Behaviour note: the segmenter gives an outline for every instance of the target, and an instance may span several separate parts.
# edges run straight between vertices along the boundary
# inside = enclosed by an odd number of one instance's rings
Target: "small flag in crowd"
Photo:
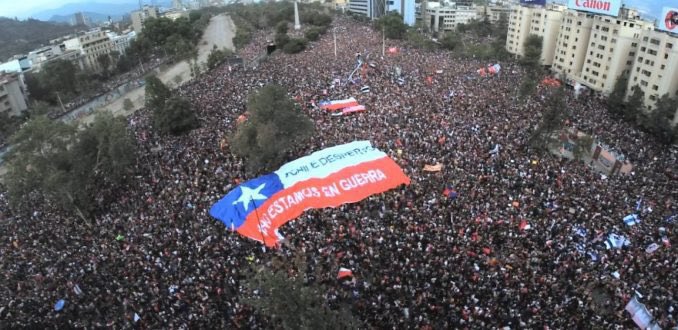
[[[122,234],[118,234],[115,239],[118,241],[120,241],[124,240],[124,236]]]
[[[341,267],[339,270],[337,277],[337,279],[341,279],[347,277],[352,277],[353,275],[351,270],[346,268]]]
[[[615,271],[610,274],[617,279],[620,279],[620,273],[617,271]]]
[[[443,195],[454,200],[455,199],[458,197],[458,194],[456,190],[451,186],[448,186],[444,189],[443,194]]]
[[[364,86],[361,88],[361,92],[364,93],[369,93],[370,91],[370,87],[368,86]]]
[[[397,80],[398,84],[402,86],[403,85],[405,84],[405,80],[402,78],[398,78]]]
[[[673,223],[676,219],[678,217],[678,213],[677,213],[675,214],[674,214],[666,218],[665,221],[668,223]]]
[[[135,323],[139,321],[141,318],[135,311],[134,315],[134,319],[133,317]]]
[[[54,310],[58,312],[59,311],[60,311],[64,308],[66,301],[63,299],[59,299],[54,306]]]
[[[662,238],[662,240],[663,244],[667,247],[670,247],[671,246],[668,236],[667,238],[666,236]]]
[[[624,246],[629,246],[630,242],[625,236],[613,233],[610,233],[607,238],[605,242],[606,248],[609,249],[620,249]]]
[[[398,48],[396,47],[389,47],[388,49],[388,53],[391,54],[397,54],[398,52]]]
[[[523,219],[523,221],[522,219],[519,225],[519,228],[521,231],[531,229],[531,227],[528,223],[527,220]]]
[[[640,211],[641,210],[643,198],[641,196],[640,198],[636,203],[635,211],[636,209],[636,211]]]
[[[576,227],[574,230],[576,234],[582,237],[586,237],[587,235],[587,230],[585,228],[581,227]]]
[[[650,254],[659,249],[659,245],[657,243],[653,243],[648,246],[647,245],[646,250],[645,248],[646,253]]]
[[[83,293],[81,289],[78,284],[75,284],[73,288],[74,293],[77,295],[81,295]]]
[[[640,221],[640,220],[637,214],[631,214],[623,218],[623,221],[626,225],[631,226],[638,224]]]

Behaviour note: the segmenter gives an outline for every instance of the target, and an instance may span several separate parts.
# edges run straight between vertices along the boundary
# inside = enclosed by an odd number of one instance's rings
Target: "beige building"
[[[586,50],[584,65],[581,74],[572,78],[594,90],[607,94],[611,92],[619,76],[630,71],[637,53],[639,36],[645,30],[653,30],[653,23],[632,19],[620,19],[614,17],[595,15],[589,39],[589,45]]]
[[[637,54],[630,73],[627,95],[631,95],[631,88],[637,84],[643,91],[645,96],[645,103],[648,108],[654,107],[656,100],[665,94],[669,94],[671,97],[678,95],[678,37],[665,32],[649,30],[643,30],[638,38]],[[675,117],[674,122],[678,121],[678,116]]]
[[[537,8],[521,6],[513,6],[510,13],[508,26],[506,48],[509,53],[520,56],[524,56],[524,44],[530,33],[530,27],[532,18],[532,14]]]
[[[9,113],[10,116],[17,116],[21,115],[21,112],[27,109],[26,98],[17,74],[12,74],[0,73],[0,113]]]
[[[559,31],[552,68],[561,78],[565,77],[575,79],[580,76],[585,62],[594,19],[594,14],[568,10],[564,13],[563,18]]]
[[[64,48],[67,50],[77,50],[82,57],[83,64],[88,68],[96,71],[102,69],[98,59],[102,55],[109,55],[113,47],[111,40],[105,32],[98,29],[94,29],[86,32],[81,33],[76,37],[64,41]]]
[[[130,13],[132,24],[133,30],[138,34],[142,32],[143,26],[143,22],[149,18],[155,18],[159,17],[159,12],[157,7],[144,6],[142,10],[134,11]]]
[[[566,8],[565,6],[557,5],[552,5],[548,7],[536,8],[532,13],[532,18],[530,24],[530,34],[533,34],[542,37],[542,51],[540,59],[542,64],[546,66],[551,66],[553,63],[560,27]]]
[[[498,22],[504,14],[507,20],[508,20],[510,16],[511,12],[511,8],[508,6],[504,6],[490,5],[488,6],[480,6],[476,7],[478,19],[483,19],[484,15],[490,23],[494,24]]]
[[[459,24],[467,24],[476,19],[480,18],[476,9],[469,6],[436,6],[436,3],[429,2],[428,5],[427,16],[430,22],[429,28],[433,31],[438,32],[454,31]]]

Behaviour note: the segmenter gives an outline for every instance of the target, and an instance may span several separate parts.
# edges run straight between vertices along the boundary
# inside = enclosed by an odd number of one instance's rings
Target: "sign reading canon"
[[[568,8],[571,9],[601,14],[605,15],[616,16],[618,15],[621,5],[621,0],[568,0]]]
[[[678,33],[678,8],[664,7],[662,13],[660,17],[659,25],[659,29],[670,32]]]

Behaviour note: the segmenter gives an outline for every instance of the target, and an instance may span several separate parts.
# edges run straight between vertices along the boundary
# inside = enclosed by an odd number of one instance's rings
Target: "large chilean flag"
[[[355,141],[350,143],[324,149],[288,163],[275,172],[252,179],[238,186],[211,207],[210,214],[232,229],[249,238],[263,242],[268,246],[275,246],[279,239],[274,230],[302,214],[305,210],[313,208],[336,207],[340,205],[359,201],[371,195],[383,192],[403,184],[409,184],[410,180],[398,165],[383,152],[373,147],[369,141]]]

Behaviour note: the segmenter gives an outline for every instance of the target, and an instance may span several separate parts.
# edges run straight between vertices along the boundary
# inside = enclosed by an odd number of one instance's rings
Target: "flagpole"
[[[262,230],[261,224],[257,209],[257,206],[253,198],[254,197],[251,197],[251,201],[254,205],[254,209],[256,217],[257,217],[258,225],[259,230],[262,237],[262,242],[263,240],[264,245],[266,245],[265,236]]]
[[[334,42],[334,54],[335,60],[337,57],[337,44],[336,31],[336,27],[333,28]]]

